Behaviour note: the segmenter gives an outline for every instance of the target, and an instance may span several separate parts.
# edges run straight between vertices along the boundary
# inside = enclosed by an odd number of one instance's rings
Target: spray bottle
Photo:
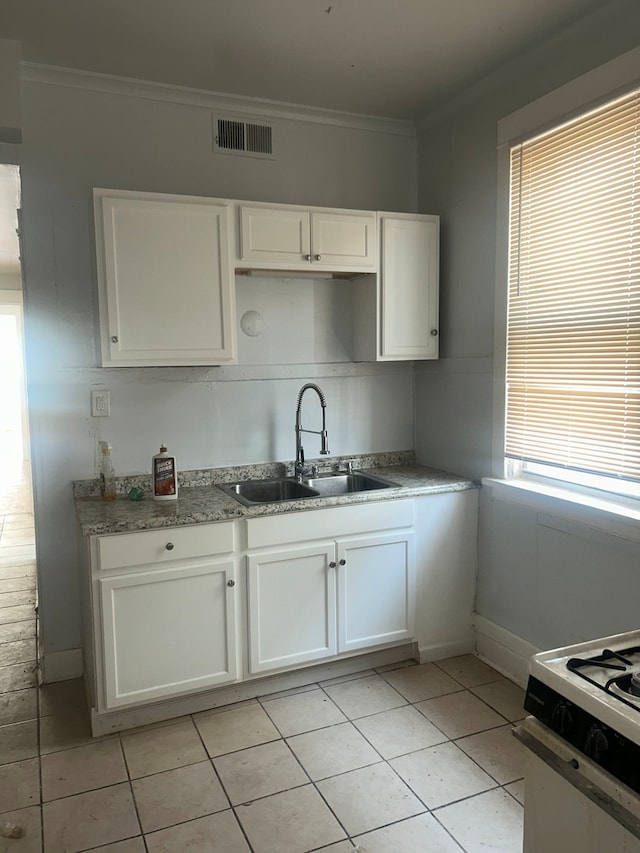
[[[99,441],[100,451],[100,470],[99,474],[100,484],[100,492],[102,500],[107,501],[112,501],[116,499],[116,489],[115,474],[111,454],[111,446],[105,441]]]

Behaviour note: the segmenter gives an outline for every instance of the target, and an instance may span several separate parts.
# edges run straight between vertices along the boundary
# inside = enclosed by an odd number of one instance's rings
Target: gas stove
[[[640,794],[640,631],[617,635],[536,654],[530,660],[530,674],[524,708],[597,764]]]

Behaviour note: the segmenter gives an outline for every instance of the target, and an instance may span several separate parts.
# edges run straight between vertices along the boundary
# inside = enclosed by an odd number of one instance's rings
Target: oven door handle
[[[564,759],[521,726],[515,726],[512,731],[513,735],[528,749],[553,770],[585,796],[600,807],[614,820],[621,825],[634,836],[640,839],[640,820],[627,809],[587,779],[580,771],[580,763],[575,757],[569,760]],[[526,789],[525,791],[525,809],[526,807]]]

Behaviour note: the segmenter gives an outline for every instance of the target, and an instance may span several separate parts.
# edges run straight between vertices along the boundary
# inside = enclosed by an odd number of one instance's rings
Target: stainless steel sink
[[[269,480],[252,480],[220,485],[221,489],[246,506],[317,497],[337,496],[366,491],[397,488],[397,484],[372,475],[355,472],[356,473],[338,473],[324,474],[305,479],[301,482],[293,478],[285,478]]]
[[[397,487],[395,483],[371,475],[355,472],[357,473],[336,473],[321,475],[311,478],[304,478],[304,483],[322,496],[336,496],[358,492],[386,489]]]
[[[310,497],[317,497],[320,493],[307,485],[290,478],[283,478],[274,480],[252,480],[219,486],[221,489],[245,505],[280,502],[280,501],[293,500]]]

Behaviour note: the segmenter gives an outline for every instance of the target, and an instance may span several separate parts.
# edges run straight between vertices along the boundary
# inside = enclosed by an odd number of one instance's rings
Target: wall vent
[[[268,158],[273,159],[273,129],[271,125],[236,119],[218,117],[214,116],[213,121],[214,148],[216,152],[237,154],[247,156]]]

